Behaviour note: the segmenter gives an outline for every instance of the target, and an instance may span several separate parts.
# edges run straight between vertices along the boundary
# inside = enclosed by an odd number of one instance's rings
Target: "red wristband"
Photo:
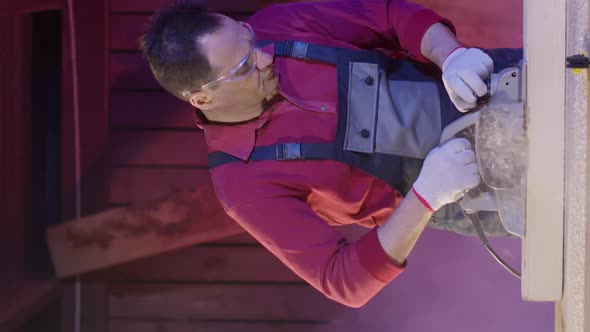
[[[412,187],[412,190],[418,199],[430,212],[434,212],[434,210],[432,208],[424,198],[416,191],[414,187]]]

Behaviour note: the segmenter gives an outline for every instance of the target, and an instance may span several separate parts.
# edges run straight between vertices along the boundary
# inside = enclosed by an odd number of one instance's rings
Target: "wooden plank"
[[[76,301],[76,281],[69,281],[63,285],[61,307],[61,332],[74,332],[78,331],[89,332],[105,332],[108,325],[108,317],[106,283],[99,281],[87,281],[81,278],[80,282],[79,295],[80,304],[77,308]],[[80,329],[76,329],[76,316],[78,309],[80,313],[79,319]]]
[[[214,281],[237,282],[298,282],[303,280],[291,271],[266,249],[260,246],[249,246],[211,247],[205,246],[188,248],[126,264],[110,269],[109,274],[110,280],[137,281],[176,281],[193,282]]]
[[[137,12],[149,13],[165,7],[172,3],[174,0],[146,0],[142,1],[126,0],[111,0],[111,11],[115,13],[120,12],[126,12],[139,13]],[[226,13],[236,13],[234,12],[248,13],[253,12],[267,4],[263,1],[243,0],[238,1],[234,0],[208,0],[207,4],[210,9],[214,11]]]
[[[0,285],[0,294],[2,294],[2,300],[0,303],[0,331],[11,331],[16,329],[32,317],[41,311],[54,300],[58,298],[60,289],[59,284],[55,281],[46,281],[20,280],[9,284],[7,283]]]
[[[319,292],[306,284],[261,285],[257,284],[207,284],[203,285],[189,284],[164,284],[152,285],[114,284],[110,286],[109,309],[112,318],[193,320],[194,319],[221,320],[259,320],[322,321],[326,322],[335,320],[352,313],[354,309],[343,306],[328,299]]]
[[[144,130],[140,131],[117,131],[113,132],[111,137],[112,145],[111,149],[112,153],[111,157],[113,166],[136,166],[140,165],[161,166],[207,167],[207,148],[203,132],[201,130],[181,131],[155,131]]]
[[[213,188],[199,188],[194,192],[181,192],[172,194],[159,200],[133,205],[129,207],[113,209],[49,228],[47,232],[48,244],[56,272],[59,277],[64,277],[92,271],[146,257],[240,233],[244,230],[227,216],[213,195]]]
[[[253,322],[227,322],[221,321],[217,322],[199,321],[180,321],[158,320],[133,320],[111,319],[109,325],[109,332],[126,332],[130,331],[137,332],[228,332],[299,332],[303,331],[310,332],[358,332],[359,330],[349,324],[342,322],[319,323],[313,322],[266,321],[262,322],[255,321]]]
[[[545,301],[557,301],[562,297],[563,283],[564,188],[565,178],[565,66],[553,65],[563,62],[566,44],[566,2],[555,0],[527,0],[526,5],[526,19],[525,54],[527,83],[526,90],[527,102],[526,106],[528,145],[528,156],[526,206],[526,233],[523,239],[523,257],[521,290],[524,300]],[[543,40],[551,40],[552,48],[547,48]]]
[[[212,188],[210,173],[208,169],[166,168],[146,169],[144,168],[116,168],[112,170],[110,188],[109,200],[111,204],[126,204],[157,199],[173,192],[186,191],[194,191],[201,187]],[[211,192],[210,196],[215,198],[215,194]]]
[[[155,92],[141,91],[120,91],[116,90],[111,93],[110,104],[111,128],[165,128],[169,129],[174,128],[196,128],[193,112],[193,108],[190,104],[162,91]]]

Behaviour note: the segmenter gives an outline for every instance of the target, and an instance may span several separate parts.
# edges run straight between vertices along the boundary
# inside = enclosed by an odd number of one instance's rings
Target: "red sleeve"
[[[395,49],[400,47],[408,52],[411,57],[419,61],[426,62],[430,61],[420,53],[420,45],[423,35],[430,26],[439,22],[445,24],[454,32],[454,27],[450,21],[427,9],[420,5],[403,0],[341,0],[325,2],[311,2],[280,4],[270,6],[257,12],[249,21],[255,29],[259,39],[277,40],[290,39],[296,39],[319,43],[331,40],[342,42],[363,49]]]
[[[403,271],[405,267],[397,265],[384,251],[379,243],[375,229],[356,242],[351,243],[312,211],[305,202],[293,197],[263,198],[257,201],[239,205],[229,210],[228,214],[232,217],[279,259],[298,275],[329,298],[351,307],[361,307],[388,283]]]

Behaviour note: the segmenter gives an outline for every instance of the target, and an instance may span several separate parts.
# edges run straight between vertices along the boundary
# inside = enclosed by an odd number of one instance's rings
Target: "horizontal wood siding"
[[[149,167],[161,166],[180,167],[207,167],[207,150],[203,132],[198,130],[142,130],[114,130],[111,132],[112,152],[112,165],[118,167],[124,166]]]
[[[149,281],[216,282],[255,282],[259,283],[266,282],[276,283],[281,282],[302,282],[300,278],[278,261],[276,257],[256,243],[249,244],[220,244],[195,247],[149,258],[115,268],[111,272],[112,280],[130,281],[144,280]]]
[[[110,104],[111,114],[111,128],[116,130],[135,128],[162,129],[195,129],[194,118],[192,114],[190,104],[186,103],[167,93],[160,91],[128,91],[116,90],[111,92]]]
[[[198,284],[145,284],[141,285],[131,284],[120,284],[111,286],[109,293],[109,308],[111,317],[118,318],[184,320],[240,320],[244,321],[271,320],[329,322],[343,318],[354,309],[343,309],[342,306],[325,298],[322,294],[304,284]]]
[[[172,191],[195,191],[203,187],[209,187],[210,179],[209,170],[190,167],[188,168],[173,168],[169,167],[143,168],[130,167],[128,168],[113,168],[112,173],[113,182],[110,187],[109,200],[112,205],[125,205],[139,201],[148,201],[160,198],[160,196]],[[215,200],[216,198],[213,191],[208,190],[202,197],[206,199]]]

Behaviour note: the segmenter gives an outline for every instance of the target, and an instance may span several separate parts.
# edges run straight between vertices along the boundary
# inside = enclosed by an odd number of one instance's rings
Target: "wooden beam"
[[[48,244],[58,277],[66,277],[88,272],[145,257],[221,238],[243,232],[242,228],[227,216],[215,198],[211,187],[202,187],[193,192],[178,192],[158,200],[134,205],[129,207],[112,209],[104,212],[55,226],[47,231]]]

